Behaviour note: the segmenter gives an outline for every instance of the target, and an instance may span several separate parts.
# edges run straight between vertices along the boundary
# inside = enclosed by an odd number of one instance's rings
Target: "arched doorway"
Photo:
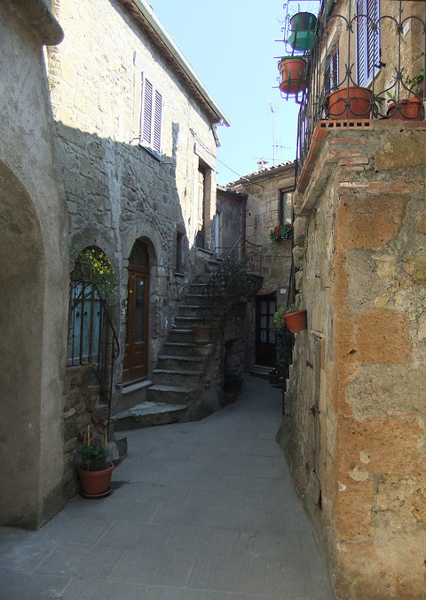
[[[128,385],[148,378],[148,345],[149,323],[149,255],[147,245],[138,239],[132,249],[129,259],[128,274],[128,297],[125,352],[123,366],[123,384]]]

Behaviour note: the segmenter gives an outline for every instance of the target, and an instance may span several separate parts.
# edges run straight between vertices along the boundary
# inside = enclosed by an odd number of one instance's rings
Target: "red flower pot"
[[[330,115],[330,119],[370,119],[372,91],[366,88],[352,87],[339,89],[331,93],[328,97],[327,102]],[[345,106],[347,101],[349,101],[349,106]]]
[[[418,98],[414,97],[413,98],[405,99],[400,102],[401,106],[400,111],[397,111],[395,102],[390,103],[387,112],[388,117],[391,119],[406,120],[419,121],[423,121],[423,116],[422,103]]]
[[[307,327],[307,310],[301,310],[293,313],[290,313],[284,316],[286,324],[288,328],[292,333],[296,333],[306,329]]]
[[[205,324],[202,323],[198,324],[194,324],[192,325],[194,336],[195,342],[205,343],[210,341],[212,328],[211,324]]]
[[[300,57],[293,57],[289,58],[284,58],[279,62],[280,80],[279,89],[286,94],[296,94],[300,91],[304,91],[308,85],[305,77],[306,67],[306,61]]]
[[[101,498],[110,494],[111,490],[110,486],[112,473],[115,465],[112,465],[105,469],[94,471],[86,470],[79,468],[78,470],[82,495],[87,498]]]

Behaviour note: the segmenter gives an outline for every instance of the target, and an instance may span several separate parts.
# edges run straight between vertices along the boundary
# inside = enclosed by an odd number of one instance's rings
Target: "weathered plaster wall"
[[[297,334],[283,426],[279,436],[288,449],[295,480],[324,539],[338,599],[425,599],[426,522],[425,435],[426,394],[424,388],[426,348],[424,311],[426,302],[425,185],[426,171],[425,124],[374,121],[367,128],[339,133],[329,132],[316,156],[304,166],[312,170],[308,186],[297,195],[295,238],[299,245],[295,250],[300,305],[308,309],[308,331]]]
[[[0,34],[2,41],[0,53],[0,70],[2,74],[0,88],[0,226],[0,328],[2,332],[0,387],[1,422],[0,429],[0,453],[2,457],[0,469],[0,523],[35,528],[60,509],[63,502],[62,486],[63,460],[62,412],[63,398],[62,384],[66,342],[66,315],[68,280],[65,200],[54,143],[51,111],[42,48],[43,43],[60,43],[61,30],[44,5],[30,0],[20,3],[1,2]]]

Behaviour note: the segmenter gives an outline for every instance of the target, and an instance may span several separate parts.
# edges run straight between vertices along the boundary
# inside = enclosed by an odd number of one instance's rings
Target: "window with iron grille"
[[[151,82],[141,73],[141,104],[140,127],[140,142],[149,146],[158,152],[161,152],[161,137],[162,119],[163,99],[161,94],[156,90]]]
[[[380,0],[357,0],[356,7],[356,13],[357,17],[356,24],[356,40],[357,62],[357,83],[361,86],[367,86],[371,81],[373,77],[375,68],[380,62],[381,43],[378,22],[380,15]]]

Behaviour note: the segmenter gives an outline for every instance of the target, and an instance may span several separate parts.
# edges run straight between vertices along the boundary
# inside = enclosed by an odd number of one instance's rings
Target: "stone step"
[[[196,388],[204,372],[201,370],[185,370],[185,371],[174,369],[154,369],[153,373],[155,384],[159,385],[184,386],[192,387]]]
[[[163,346],[163,350],[169,354],[181,357],[183,356],[192,357],[204,357],[209,355],[213,347],[213,344],[199,344],[192,342],[176,342],[166,341]]]
[[[172,404],[148,401],[137,405],[125,411],[118,413],[111,418],[115,431],[123,431],[146,427],[154,425],[159,425],[172,423],[183,419],[188,407],[187,404]]]
[[[197,390],[195,388],[180,386],[174,386],[158,384],[152,386],[148,391],[148,401],[166,404],[188,405]]]
[[[199,370],[203,370],[205,365],[205,358],[202,356],[180,356],[175,354],[173,355],[160,355],[158,358],[159,360],[157,368],[160,369],[166,369],[179,370],[183,371],[196,369]]]
[[[186,304],[180,306],[178,317],[189,317],[194,316],[198,317],[207,311],[211,309],[207,305],[203,307],[198,304]]]
[[[181,328],[176,327],[169,330],[168,337],[168,341],[176,343],[180,343],[182,342],[186,343],[190,343],[194,341],[194,336],[193,331],[191,327]]]

